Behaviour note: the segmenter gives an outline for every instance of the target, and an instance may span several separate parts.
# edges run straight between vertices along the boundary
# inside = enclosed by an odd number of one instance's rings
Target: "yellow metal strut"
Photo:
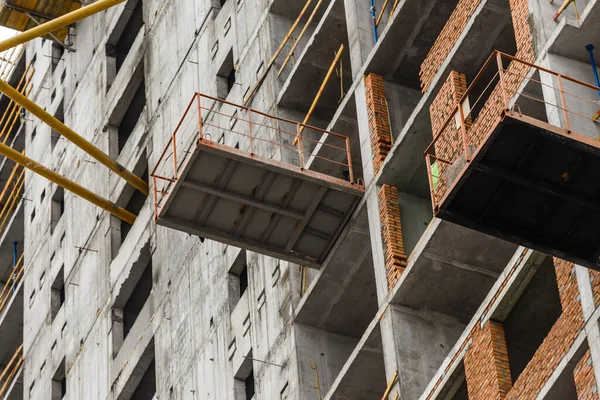
[[[113,203],[97,195],[74,182],[45,167],[39,163],[29,158],[8,146],[4,144],[0,143],[0,155],[4,156],[59,185],[60,186],[105,210],[126,222],[133,225],[137,216],[122,208],[118,207]]]
[[[125,0],[99,0],[94,3],[71,12],[40,25],[15,36],[0,42],[0,53],[36,38],[43,36],[65,27],[85,18],[124,2]]]
[[[24,95],[4,81],[0,79],[0,91],[43,121],[63,136],[114,172],[132,185],[146,195],[150,192],[148,186],[143,180],[126,169],[99,149],[57,119]]]

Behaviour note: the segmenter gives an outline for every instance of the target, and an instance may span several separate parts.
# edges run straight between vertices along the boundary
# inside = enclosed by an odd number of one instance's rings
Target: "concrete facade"
[[[595,84],[585,47],[589,42],[600,48],[600,6],[596,0],[579,0],[577,20],[572,5],[554,22],[553,17],[560,5],[542,0],[374,0],[377,14],[384,8],[375,43],[367,0],[323,0],[288,64],[277,74],[292,42],[288,43],[247,106],[264,113],[302,122],[341,44],[345,50],[308,123],[349,137],[355,180],[364,185],[364,193],[320,266],[306,267],[159,225],[155,221],[154,197],[146,197],[28,112],[10,129],[9,144],[25,154],[138,216],[131,226],[27,169],[23,189],[0,230],[0,277],[10,290],[0,300],[0,341],[1,399],[197,400],[374,399],[430,400],[529,399],[597,399],[600,374],[600,273],[433,217],[424,151],[433,139],[432,117],[446,119],[452,111],[430,109],[441,94],[457,101],[444,85],[455,70],[470,84],[495,48],[558,73]],[[67,51],[50,39],[29,42],[8,80],[13,86],[31,70],[29,97],[128,169],[153,184],[151,174],[195,92],[242,104],[305,4],[290,0],[131,0],[70,27]],[[549,123],[564,128],[564,117],[558,110],[557,82],[543,77],[544,89],[522,88],[510,100]],[[328,164],[327,136],[310,136],[323,142],[311,149],[304,168],[344,180],[346,166]],[[277,144],[263,147],[275,160],[296,163],[293,138],[276,137]],[[404,262],[391,284],[387,265],[392,240],[401,240]],[[573,119],[571,129],[594,140],[600,137],[600,125]],[[13,288],[13,241],[23,258],[24,276]],[[382,214],[380,191],[393,186],[398,205]],[[586,115],[595,112],[594,107],[574,97],[566,102]],[[15,164],[5,159],[0,166],[2,185],[7,181]],[[536,93],[548,106],[532,106],[522,94]],[[378,121],[372,104],[385,105],[388,118]],[[317,3],[312,2],[292,38],[296,38]],[[374,98],[369,74],[383,84]],[[374,157],[374,141],[386,147]],[[401,219],[401,228],[381,228]],[[0,108],[10,107],[8,99],[1,97]],[[378,138],[378,130],[392,138]]]

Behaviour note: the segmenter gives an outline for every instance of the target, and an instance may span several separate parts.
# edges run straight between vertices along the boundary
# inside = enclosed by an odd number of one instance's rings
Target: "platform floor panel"
[[[38,25],[26,14],[29,13],[34,18],[41,23],[47,22],[82,7],[82,3],[77,0],[4,0],[0,6],[0,25],[14,30],[23,31],[30,29]],[[68,33],[68,28],[63,28],[54,33],[60,40],[64,41]],[[52,39],[49,35],[47,38]]]
[[[362,187],[341,180],[276,161],[249,155],[245,152],[202,139],[182,167],[180,177],[172,186],[157,215],[158,224],[292,262],[318,268],[323,262],[363,195]]]
[[[581,135],[568,134],[560,129],[531,118],[509,113],[498,124],[474,155],[473,160],[464,167],[440,203],[438,217],[565,259],[590,268],[600,270],[600,150],[598,143]]]

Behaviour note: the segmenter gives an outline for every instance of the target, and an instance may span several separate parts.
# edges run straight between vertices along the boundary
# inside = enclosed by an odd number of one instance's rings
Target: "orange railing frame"
[[[0,314],[4,311],[9,301],[16,293],[16,289],[22,281],[24,272],[24,264],[23,262],[24,254],[22,254],[18,260],[16,265],[12,267],[12,271],[9,278],[6,282],[0,294]]]
[[[574,94],[564,91],[563,83],[565,80],[595,91],[600,90],[597,86],[558,73],[499,51],[494,51],[486,61],[465,92],[453,107],[441,128],[433,136],[433,140],[423,153],[425,157],[433,209],[437,211],[439,204],[437,198],[434,178],[441,178],[433,175],[432,160],[449,165],[456,160],[446,160],[434,154],[436,144],[444,134],[449,125],[457,116],[460,124],[460,135],[463,151],[457,155],[464,155],[466,164],[471,161],[466,121],[471,116],[476,105],[480,103],[484,95],[498,77],[500,89],[502,95],[503,109],[498,118],[511,110],[511,101],[518,96],[523,96],[561,110],[565,125],[563,129],[566,134],[571,134],[571,120],[570,115],[575,115],[593,121],[592,117],[586,116],[573,110],[569,110],[566,103],[565,94],[595,104],[599,103]],[[560,105],[549,103],[542,99],[536,99],[524,93],[519,93],[518,89],[525,81],[534,82],[559,92]],[[482,78],[487,69],[492,65],[495,59],[498,70],[490,80],[476,100],[471,106],[469,112],[465,115],[463,106],[472,93],[475,86]],[[532,69],[554,76],[557,80],[558,88],[547,84],[528,76]],[[503,60],[508,60],[512,63],[522,64],[529,68],[529,72],[524,75],[517,74],[504,67]],[[507,93],[506,74],[519,76],[521,80],[512,94]]]
[[[0,388],[0,398],[7,394],[7,392],[14,380],[17,376],[20,369],[23,364],[24,359],[23,354],[23,345],[20,345],[11,359],[3,371],[0,375],[0,382],[4,382]]]
[[[160,202],[157,196],[169,194],[166,190],[158,188],[157,184],[159,180],[171,183],[175,183],[179,178],[179,166],[187,157],[191,156],[192,151],[182,152],[186,155],[183,160],[178,156],[181,151],[177,145],[177,136],[190,112],[195,108],[197,113],[196,120],[198,133],[196,146],[203,141],[214,141],[204,132],[207,127],[212,127],[244,137],[249,139],[249,149],[247,153],[252,157],[257,157],[255,141],[267,142],[275,146],[298,154],[301,169],[305,169],[306,165],[304,161],[308,153],[305,149],[305,143],[310,141],[315,147],[320,146],[332,149],[342,155],[346,162],[340,162],[311,152],[309,155],[333,164],[347,168],[350,182],[354,183],[354,175],[349,138],[314,126],[275,116],[224,100],[199,93],[195,93],[190,101],[158,160],[151,174],[153,182],[155,208],[155,217],[159,214]],[[288,135],[290,139],[300,138],[298,146],[288,145],[279,141],[262,138],[256,134],[257,129],[263,127],[276,131],[280,135]],[[248,132],[234,131],[232,127],[227,128],[215,125],[207,121],[208,117],[217,116],[227,117],[235,120],[234,125],[240,122],[247,124]],[[296,127],[295,133],[257,121],[257,115],[267,121],[289,124]],[[173,170],[172,176],[166,176],[158,172],[163,166],[172,156]],[[297,133],[304,130],[314,131],[320,133],[321,137],[318,141]],[[215,109],[216,105],[233,107],[235,111],[232,115],[223,113]],[[325,142],[324,135],[339,139],[344,144],[338,146]],[[212,103],[209,108],[201,103],[204,98]],[[246,112],[247,118],[238,115],[238,111]],[[202,115],[203,109],[209,113],[205,119]]]
[[[18,163],[13,169],[9,178],[6,183],[4,188],[0,196],[0,202],[4,202],[0,211],[0,235],[3,232],[14,210],[20,201],[23,190],[24,182],[24,170]]]

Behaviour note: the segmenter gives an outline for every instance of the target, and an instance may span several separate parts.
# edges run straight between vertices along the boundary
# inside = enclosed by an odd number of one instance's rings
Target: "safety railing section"
[[[11,99],[0,118],[0,142],[6,144],[11,134],[15,129],[18,126],[23,123],[23,107],[21,106]],[[35,70],[30,63],[25,70],[18,83],[16,89],[25,96],[29,96],[33,88],[31,81],[35,72]]]
[[[0,79],[7,81],[15,68],[22,54],[24,49],[24,45],[19,45],[0,53]]]
[[[18,379],[19,373],[23,364],[24,360],[23,353],[23,345],[21,345],[14,354],[0,375],[0,398],[4,397],[12,386],[16,379]]]
[[[7,227],[14,212],[22,198],[24,183],[24,168],[17,164],[13,168],[9,177],[0,195],[0,235],[4,232]]]
[[[354,184],[350,146],[348,137],[294,121],[274,116],[196,92],[184,113],[183,117],[177,126],[159,159],[152,173],[155,199],[155,211],[157,216],[162,205],[162,199],[169,194],[171,185],[179,179],[183,164],[191,155],[200,142],[204,142],[214,147],[223,146],[224,149],[258,159],[277,161],[303,169],[310,156],[318,158],[325,162],[344,169],[347,180]],[[313,152],[317,147],[330,149],[325,157]],[[324,179],[336,179],[324,174]]]
[[[439,205],[461,170],[471,160],[474,153],[505,112],[511,111],[560,129],[566,134],[575,133],[594,138],[600,137],[600,123],[595,117],[600,111],[600,88],[590,84],[571,78],[503,53],[496,51],[491,55],[459,101],[455,105],[441,128],[433,133],[433,140],[425,152],[433,209],[437,210]]]
[[[24,272],[23,253],[12,268],[11,274],[5,283],[3,288],[0,294],[0,316],[10,302],[11,299],[17,294],[19,285],[22,281]]]

